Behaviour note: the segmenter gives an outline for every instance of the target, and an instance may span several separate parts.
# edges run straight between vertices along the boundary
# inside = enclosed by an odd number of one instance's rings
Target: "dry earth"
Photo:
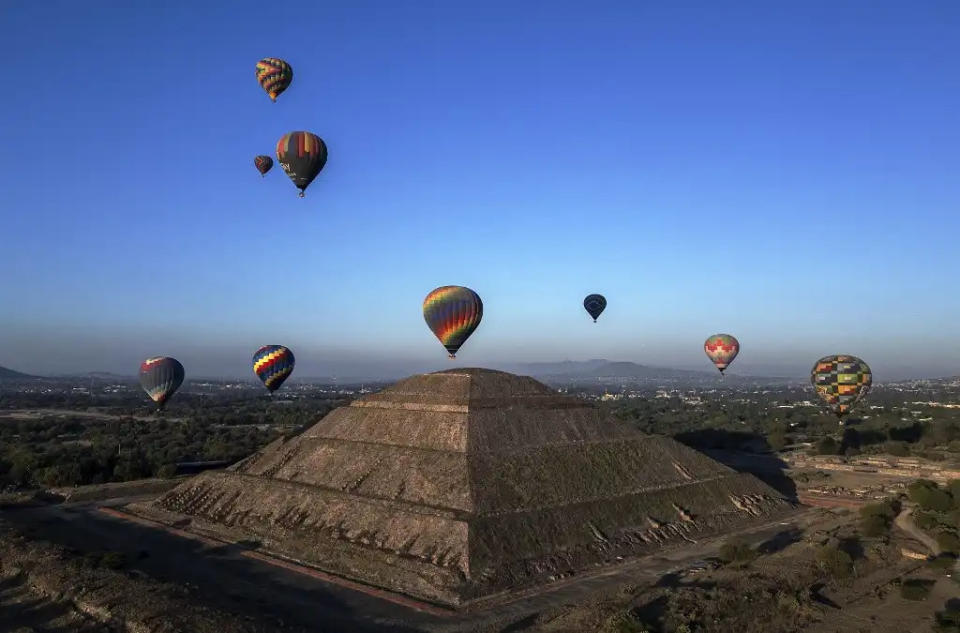
[[[928,568],[924,562],[902,558],[900,547],[923,550],[923,546],[907,535],[894,533],[889,541],[862,539],[859,544],[846,540],[855,534],[856,516],[854,512],[821,510],[820,517],[803,532],[784,536],[780,543],[770,542],[760,548],[773,551],[742,568],[729,566],[667,575],[654,582],[636,586],[626,584],[592,602],[546,611],[516,624],[508,630],[531,633],[618,632],[778,633],[896,633],[932,631],[933,613],[944,608],[946,601],[960,597],[960,586],[956,581]],[[816,564],[816,550],[825,543],[834,543],[857,550],[854,576],[845,580],[833,580]],[[915,577],[937,581],[928,598],[915,602],[900,597],[899,582]]]

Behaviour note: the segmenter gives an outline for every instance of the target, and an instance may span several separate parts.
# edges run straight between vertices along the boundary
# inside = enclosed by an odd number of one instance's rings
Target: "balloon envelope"
[[[183,382],[185,374],[182,364],[174,358],[166,357],[154,357],[146,360],[141,364],[139,375],[141,385],[148,395],[158,404],[158,408],[162,409],[166,402],[176,391]]]
[[[263,175],[270,171],[273,165],[273,160],[270,156],[264,155],[257,155],[254,160],[254,164],[257,170]]]
[[[599,294],[590,294],[585,298],[583,303],[584,307],[593,319],[595,323],[597,319],[604,310],[607,304],[605,297]]]
[[[704,344],[704,351],[722,374],[730,363],[735,359],[739,352],[740,346],[736,338],[728,334],[716,334],[709,337]]]
[[[867,394],[872,384],[872,373],[868,365],[858,357],[847,355],[833,355],[820,358],[811,370],[811,381],[818,395],[839,418],[848,413],[859,400]]]
[[[479,295],[471,289],[460,286],[444,286],[435,289],[428,294],[423,303],[423,314],[426,322],[431,330],[448,351],[450,358],[454,358],[456,353],[477,327],[482,319],[483,305]]]
[[[293,75],[292,67],[285,61],[281,59],[268,57],[260,60],[256,66],[256,73],[257,79],[260,85],[268,95],[273,102],[278,96],[287,89],[292,81]]]
[[[259,348],[255,353],[252,360],[254,373],[258,376],[270,392],[276,391],[293,371],[295,363],[294,354],[287,348],[280,345],[269,345]]]
[[[315,178],[323,168],[327,160],[327,147],[321,138],[309,132],[301,131],[295,131],[285,135],[277,142],[276,153],[279,162],[284,171],[300,191],[300,197],[304,197],[305,190]]]

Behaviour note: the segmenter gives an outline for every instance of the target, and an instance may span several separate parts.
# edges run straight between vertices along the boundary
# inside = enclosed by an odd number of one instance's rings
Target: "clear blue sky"
[[[0,104],[0,228],[5,247],[0,289],[0,365],[36,372],[108,370],[132,373],[147,354],[175,355],[194,373],[248,374],[250,354],[261,344],[284,343],[297,351],[300,375],[385,363],[446,367],[445,352],[422,321],[420,301],[436,285],[467,284],[485,299],[485,320],[457,357],[461,364],[606,358],[669,366],[709,368],[701,343],[712,332],[733,332],[744,346],[732,373],[804,371],[825,353],[856,353],[873,366],[876,376],[960,374],[960,4],[954,0],[765,2],[367,1],[289,2],[275,12],[262,2],[89,2],[13,0],[0,7],[0,43],[7,88]],[[279,136],[298,128],[315,132],[328,142],[330,161],[302,200],[278,166],[262,180],[251,163],[255,154],[271,154]],[[255,62],[266,55],[288,59],[296,76],[290,89],[272,104],[254,79]],[[595,326],[579,304],[590,291],[606,294],[610,306]]]

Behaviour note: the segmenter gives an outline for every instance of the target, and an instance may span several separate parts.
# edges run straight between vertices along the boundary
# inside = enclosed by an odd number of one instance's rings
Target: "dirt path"
[[[936,541],[931,537],[917,528],[911,519],[913,508],[904,508],[894,520],[895,526],[921,543],[930,550],[934,557],[940,553],[940,549]]]

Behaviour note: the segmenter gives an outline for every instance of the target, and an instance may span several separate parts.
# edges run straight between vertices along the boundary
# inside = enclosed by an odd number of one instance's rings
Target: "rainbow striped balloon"
[[[444,286],[435,289],[428,294],[423,303],[423,314],[427,325],[448,351],[450,358],[455,358],[455,354],[480,323],[483,313],[483,304],[478,294],[471,289],[461,286]]]
[[[292,81],[293,75],[292,67],[285,61],[280,58],[264,58],[257,62],[256,67],[256,76],[258,81],[261,86],[267,93],[271,100],[275,102],[277,97],[288,88]]]
[[[270,392],[276,391],[293,371],[295,363],[294,354],[287,348],[280,345],[268,345],[260,348],[254,354],[252,359],[254,372]]]
[[[139,377],[141,385],[148,395],[158,406],[158,410],[163,409],[166,402],[176,391],[183,382],[185,375],[184,366],[174,358],[166,357],[153,357],[145,360],[140,366]]]
[[[739,352],[740,346],[736,338],[728,334],[715,334],[707,339],[704,344],[704,349],[707,355],[722,374],[731,362],[735,359]]]

